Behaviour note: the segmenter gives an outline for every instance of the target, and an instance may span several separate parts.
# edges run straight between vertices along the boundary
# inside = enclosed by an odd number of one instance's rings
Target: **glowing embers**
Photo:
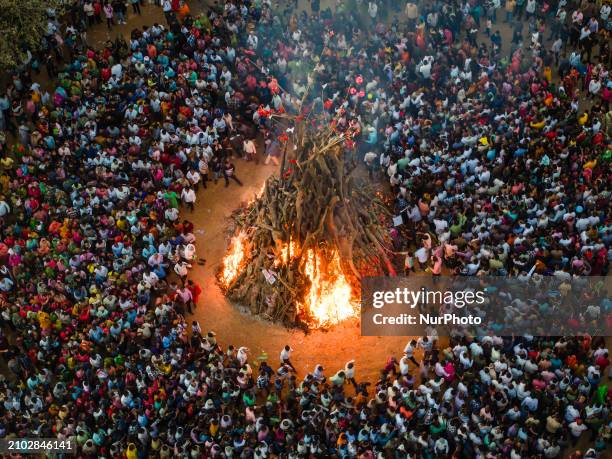
[[[326,269],[321,269],[324,265],[321,256],[311,249],[307,251],[304,272],[310,281],[310,287],[301,306],[313,323],[314,328],[336,324],[348,318],[355,317],[358,313],[359,303],[353,294],[353,290],[342,270],[339,256],[337,252],[332,252],[331,261],[327,263]]]
[[[305,292],[302,298],[296,300],[296,306],[307,325],[311,328],[321,328],[337,324],[349,318],[356,317],[359,311],[359,301],[354,293],[354,289],[343,271],[339,253],[335,250],[330,252],[326,256],[312,248],[302,252],[295,242],[281,245],[280,256],[274,264],[276,269],[282,266],[293,266],[307,279]],[[239,233],[231,242],[229,250],[223,261],[223,267],[220,277],[221,284],[224,288],[228,288],[239,274],[241,269],[246,267],[248,261],[246,256],[248,249],[245,233]]]
[[[219,276],[219,280],[223,288],[227,289],[238,275],[242,267],[244,267],[246,259],[246,236],[244,233],[240,233],[232,239],[228,252],[223,259],[223,266]]]

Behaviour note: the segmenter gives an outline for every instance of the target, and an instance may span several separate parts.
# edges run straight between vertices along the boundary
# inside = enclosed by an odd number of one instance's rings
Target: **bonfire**
[[[355,177],[353,131],[338,132],[332,124],[323,130],[310,120],[294,120],[291,128],[279,138],[284,147],[283,165],[280,177],[270,177],[259,194],[235,213],[230,244],[218,274],[219,283],[229,299],[248,308],[254,314],[290,325],[305,325],[309,328],[328,327],[358,314],[360,299],[360,279],[366,275],[393,274],[393,268],[389,258],[389,241],[386,229],[389,215],[385,206],[368,185]]]

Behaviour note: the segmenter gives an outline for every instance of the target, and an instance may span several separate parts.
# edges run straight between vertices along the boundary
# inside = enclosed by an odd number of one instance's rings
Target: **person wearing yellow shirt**
[[[341,432],[337,440],[337,445],[340,449],[341,448],[348,444],[348,440],[345,433],[343,432]]]
[[[126,457],[126,459],[137,459],[138,457],[138,452],[135,444],[133,443],[129,443],[125,453]]]
[[[216,437],[218,433],[219,429],[219,424],[217,420],[215,419],[214,418],[211,422],[209,429],[210,434],[212,437]]]
[[[49,316],[49,314],[43,311],[39,311],[38,313],[38,317],[39,325],[42,330],[48,330],[51,326],[51,322]]]

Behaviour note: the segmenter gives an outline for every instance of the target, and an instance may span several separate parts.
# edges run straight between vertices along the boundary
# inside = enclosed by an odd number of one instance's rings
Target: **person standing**
[[[225,187],[229,187],[229,181],[230,179],[239,184],[237,185],[243,186],[243,184],[235,175],[235,168],[234,164],[229,161],[227,158],[223,167],[223,173],[225,181]]]
[[[197,199],[195,191],[191,187],[187,187],[182,189],[181,196],[184,204],[188,207],[189,207],[191,212],[195,211],[194,210],[196,199]]]
[[[94,15],[95,15],[93,3],[91,1],[87,0],[83,5],[83,10],[87,20],[87,23],[89,27],[93,26],[93,25],[95,21]]]
[[[288,345],[287,345],[281,350],[280,357],[280,361],[281,365],[286,365],[290,367],[295,373],[297,371],[291,362],[291,355],[293,351],[293,349]]]
[[[410,1],[406,3],[405,9],[405,13],[407,17],[408,21],[409,27],[414,27],[415,23],[416,25],[416,20],[419,16],[417,3],[413,1]]]
[[[102,22],[102,5],[100,1],[96,0],[93,5],[94,13],[94,17],[97,24],[101,24]]]
[[[372,180],[374,177],[374,173],[375,167],[378,157],[378,156],[375,152],[371,151],[368,151],[364,156],[364,162],[365,162],[369,177]]]
[[[222,173],[222,167],[223,165],[220,158],[216,155],[214,155],[211,160],[210,167],[210,169],[213,175],[213,180],[216,185],[220,177]]]
[[[536,12],[537,4],[536,0],[527,0],[527,2],[525,6],[525,11],[527,14],[527,19],[529,19],[534,16]]]
[[[417,341],[413,339],[405,346],[404,351],[405,358],[409,360],[418,368],[419,364],[414,357],[414,353],[417,347]]]
[[[255,160],[257,163],[257,151],[256,146],[253,140],[251,139],[245,139],[243,142],[243,149],[245,157],[247,161]]]
[[[505,23],[511,23],[513,18],[514,10],[516,5],[516,1],[514,0],[506,0],[505,7]]]
[[[198,165],[199,173],[201,178],[203,189],[207,189],[208,173],[209,169],[207,160],[203,157],[199,160]]]
[[[279,165],[278,157],[280,156],[280,145],[277,139],[272,139],[267,142],[266,148],[266,158],[264,164],[268,165],[270,161],[277,166]]]
[[[551,47],[551,51],[553,54],[555,62],[555,65],[558,66],[559,64],[559,59],[563,45],[563,40],[559,36],[553,43]]]
[[[376,2],[372,1],[370,1],[368,5],[368,13],[374,23],[376,19],[378,11],[378,6]]]
[[[345,367],[344,372],[346,377],[346,381],[351,383],[356,388],[357,388],[357,384],[355,378],[355,360],[351,360],[345,364]]]
[[[173,12],[172,8],[172,4],[171,0],[163,0],[162,3],[162,9],[167,22],[170,23],[172,19]]]
[[[135,14],[141,15],[141,12],[139,0],[130,0],[132,7],[134,15]]]
[[[183,288],[177,290],[176,295],[177,293],[177,298],[182,306],[187,308],[188,314],[193,314],[192,308],[193,304],[193,296],[191,290],[187,286],[183,286]]]
[[[181,281],[182,285],[185,286],[186,279],[188,274],[188,269],[192,267],[192,265],[184,261],[180,261],[176,263],[174,267],[174,271]]]
[[[515,10],[516,18],[520,21],[522,18],[524,12],[525,2],[527,0],[516,0]]]
[[[490,19],[492,24],[496,24],[497,22],[497,12],[501,7],[501,0],[492,0],[489,5],[488,13],[489,19]]]
[[[429,251],[425,246],[421,246],[420,248],[416,250],[415,255],[419,263],[420,269],[424,271],[427,267],[427,263],[430,257],[429,255]]]
[[[572,445],[576,446],[583,432],[589,428],[583,423],[581,419],[577,418],[567,426],[570,428],[571,436]]]
[[[187,288],[191,291],[192,295],[193,302],[195,307],[197,308],[197,303],[198,305],[199,298],[202,292],[202,288],[196,283],[192,280],[188,280],[187,283]]]
[[[54,58],[52,54],[48,54],[44,57],[44,61],[45,65],[49,78],[54,79],[57,75],[57,69]]]
[[[411,251],[409,250],[405,252],[404,267],[404,276],[408,276],[411,271],[414,273],[415,271],[414,257]]]
[[[197,169],[191,169],[187,172],[186,177],[196,192],[197,192],[201,178],[201,176]]]
[[[111,30],[114,25],[115,25],[114,18],[114,9],[111,3],[110,2],[106,2],[103,7],[104,13],[106,20],[108,29]]]
[[[124,0],[113,0],[112,4],[115,14],[117,18],[117,23],[120,24],[127,24],[126,19],[127,10],[126,7]]]

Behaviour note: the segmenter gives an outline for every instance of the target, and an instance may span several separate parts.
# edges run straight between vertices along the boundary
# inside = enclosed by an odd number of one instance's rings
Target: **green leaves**
[[[36,52],[41,48],[42,39],[47,29],[49,9],[54,9],[58,17],[65,8],[65,2],[61,0],[0,0],[0,69],[9,70],[22,64],[27,60],[27,51]]]

